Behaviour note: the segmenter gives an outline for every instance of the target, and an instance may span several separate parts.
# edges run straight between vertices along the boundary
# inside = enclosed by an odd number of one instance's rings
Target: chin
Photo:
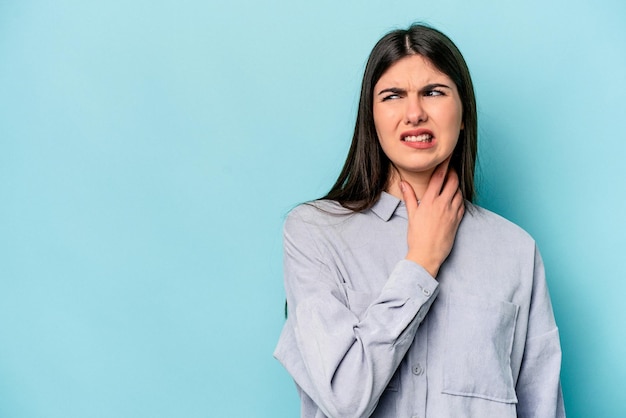
[[[430,174],[441,162],[434,162],[432,163],[428,163],[416,165],[404,165],[406,166],[399,165],[395,165],[403,172],[414,174]]]

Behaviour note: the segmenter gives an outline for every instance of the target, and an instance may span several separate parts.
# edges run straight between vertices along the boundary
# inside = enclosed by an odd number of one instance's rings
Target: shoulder
[[[298,205],[288,213],[285,222],[285,230],[295,228],[329,227],[343,221],[354,212],[341,206],[338,202],[329,200],[315,200]]]
[[[509,290],[523,287],[528,289],[533,277],[537,251],[535,240],[521,227],[499,215],[486,209],[473,205],[466,212],[458,231],[454,245],[453,256],[454,265],[463,270],[464,277],[471,283],[477,286],[481,283],[484,291],[492,295],[508,300],[510,296],[506,294]]]
[[[322,258],[327,258],[329,250],[342,242],[342,227],[354,212],[344,208],[336,202],[327,200],[318,200],[300,204],[289,212],[285,220],[283,231],[284,244],[287,252],[295,251],[299,254],[317,254]]]
[[[516,246],[535,246],[535,242],[531,235],[518,225],[491,211],[476,205],[468,203],[468,209],[462,223],[462,230],[464,234],[479,242],[489,241],[499,244],[504,244]]]

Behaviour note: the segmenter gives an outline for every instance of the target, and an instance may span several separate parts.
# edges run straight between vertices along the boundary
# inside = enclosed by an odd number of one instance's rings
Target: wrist
[[[427,260],[418,256],[412,256],[411,254],[407,254],[405,258],[406,260],[411,261],[421,266],[425,270],[434,278],[436,278],[441,264],[430,260]]]

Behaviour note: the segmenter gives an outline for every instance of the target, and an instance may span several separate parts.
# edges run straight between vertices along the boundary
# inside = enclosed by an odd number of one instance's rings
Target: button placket
[[[428,359],[428,318],[424,318],[420,325],[413,344],[410,354],[410,363],[409,368],[412,379],[412,388],[414,396],[412,398],[409,406],[412,413],[411,417],[417,417],[424,418],[426,411],[427,394],[428,392],[427,388],[428,384],[426,370]]]

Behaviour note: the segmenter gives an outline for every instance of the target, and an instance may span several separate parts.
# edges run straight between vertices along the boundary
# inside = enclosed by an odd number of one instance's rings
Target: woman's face
[[[433,170],[452,153],[457,143],[462,124],[462,104],[455,83],[446,75],[438,70],[425,58],[420,55],[410,55],[393,64],[379,79],[374,88],[373,113],[376,130],[382,149],[404,177],[414,173],[423,173],[430,176]]]

